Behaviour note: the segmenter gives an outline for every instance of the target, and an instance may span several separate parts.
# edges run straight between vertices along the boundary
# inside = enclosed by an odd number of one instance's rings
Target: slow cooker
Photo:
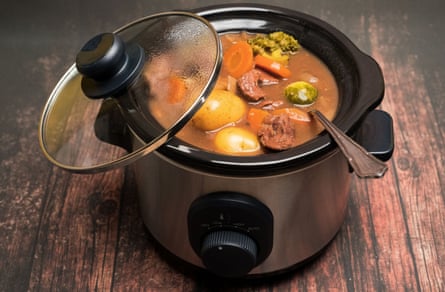
[[[39,138],[42,150],[53,164],[73,172],[91,173],[131,164],[134,169],[142,218],[152,237],[173,255],[189,264],[222,277],[253,277],[279,273],[297,266],[318,254],[335,236],[344,221],[353,169],[330,135],[325,131],[308,142],[288,150],[255,156],[232,156],[204,151],[179,139],[174,136],[200,107],[212,89],[221,66],[222,53],[219,34],[243,31],[264,33],[280,30],[295,36],[301,44],[323,60],[334,75],[339,89],[340,105],[333,123],[342,131],[354,139],[382,162],[390,159],[393,149],[392,119],[386,112],[376,109],[384,97],[384,80],[378,64],[369,56],[360,51],[346,36],[326,22],[306,14],[284,8],[261,5],[232,4],[201,8],[191,12],[177,11],[156,14],[135,21],[111,33],[100,34],[86,43],[77,56],[76,62],[61,79],[51,94],[42,115]],[[168,49],[183,62],[185,70],[199,72],[196,82],[196,97],[188,109],[177,116],[169,127],[161,127],[146,108],[147,88],[140,83],[140,73],[152,55]]]

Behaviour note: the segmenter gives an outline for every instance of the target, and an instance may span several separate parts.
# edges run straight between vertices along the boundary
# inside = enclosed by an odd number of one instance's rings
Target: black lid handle
[[[102,33],[89,40],[81,49],[77,55],[76,60],[76,66],[79,72],[83,75],[82,82],[82,89],[87,97],[94,98],[101,98],[119,95],[124,91],[139,74],[144,64],[144,50],[137,44],[125,44],[118,35],[111,33]]]

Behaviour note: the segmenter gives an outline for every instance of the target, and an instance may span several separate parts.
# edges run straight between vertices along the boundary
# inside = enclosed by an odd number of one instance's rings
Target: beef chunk
[[[248,100],[253,101],[257,101],[260,99],[265,97],[265,92],[261,89],[260,85],[276,84],[278,81],[277,79],[262,71],[257,69],[252,69],[246,73],[241,76],[237,81],[238,87],[242,93]]]
[[[288,149],[295,146],[295,127],[290,118],[287,114],[281,114],[279,115],[270,115],[265,118],[261,127],[258,131],[258,136],[260,141],[263,146],[273,150],[283,150]]]

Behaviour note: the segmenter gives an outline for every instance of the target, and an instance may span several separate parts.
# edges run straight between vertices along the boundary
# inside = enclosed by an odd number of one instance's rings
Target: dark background
[[[209,278],[184,272],[164,259],[142,225],[130,168],[93,175],[74,175],[52,166],[41,154],[38,143],[38,125],[42,109],[53,87],[73,62],[75,54],[87,39],[100,32],[111,31],[137,18],[157,12],[175,9],[190,9],[214,4],[235,3],[240,1],[172,1],[168,0],[136,1],[59,1],[42,0],[38,1],[12,1],[0,6],[0,66],[0,102],[0,291],[75,290],[213,291],[218,289]],[[361,49],[375,58],[382,68],[386,84],[386,93],[381,108],[390,113],[394,120],[396,149],[385,178],[377,180],[360,180],[354,176],[346,220],[337,237],[321,256],[312,263],[281,278],[252,283],[236,283],[232,288],[247,291],[318,290],[408,290],[445,291],[445,152],[444,148],[445,114],[445,36],[443,32],[445,5],[443,1],[311,0],[268,0],[255,2],[286,7],[308,13],[327,21],[342,31]]]

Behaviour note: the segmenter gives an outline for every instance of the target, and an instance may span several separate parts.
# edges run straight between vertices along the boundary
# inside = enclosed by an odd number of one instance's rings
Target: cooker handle
[[[355,140],[369,152],[382,161],[388,161],[392,156],[394,148],[393,121],[391,116],[387,112],[380,110],[372,110],[367,116],[362,123],[355,136],[354,135]]]
[[[116,100],[112,98],[104,99],[95,120],[94,126],[94,130],[96,137],[104,142],[120,147],[124,149],[129,153],[132,151],[131,136],[128,126],[124,118],[120,108]]]

